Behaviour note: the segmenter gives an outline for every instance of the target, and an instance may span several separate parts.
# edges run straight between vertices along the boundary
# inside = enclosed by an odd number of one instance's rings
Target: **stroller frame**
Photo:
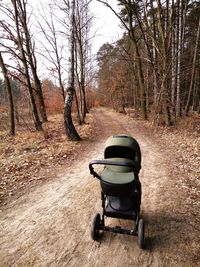
[[[134,236],[138,236],[138,243],[140,248],[144,248],[144,222],[142,218],[140,216],[140,199],[138,204],[138,201],[137,203],[138,198],[138,192],[140,195],[141,186],[139,181],[138,180],[139,188],[139,192],[137,189],[133,197],[136,201],[135,206],[131,212],[124,213],[116,212],[116,214],[112,212],[110,212],[110,209],[108,203],[106,206],[106,201],[112,196],[107,196],[102,190],[101,192],[102,208],[103,210],[102,217],[98,212],[95,216],[92,223],[91,234],[91,236],[93,240],[98,240],[99,236],[99,231],[105,231],[115,233],[130,235]],[[95,177],[101,181],[101,176],[94,170],[93,165],[103,165],[105,166],[108,165],[114,166],[131,167],[135,174],[135,164],[132,162],[120,162],[108,160],[92,160],[89,165],[90,173]],[[108,226],[105,225],[105,216],[107,217],[118,218],[126,219],[135,221],[135,225],[133,229],[129,229],[123,228],[119,226],[112,227]]]

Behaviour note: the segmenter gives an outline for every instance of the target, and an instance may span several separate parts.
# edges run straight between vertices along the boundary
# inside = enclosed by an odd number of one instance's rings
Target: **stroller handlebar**
[[[136,167],[134,163],[128,162],[122,162],[107,160],[94,160],[90,162],[89,165],[90,172],[92,175],[100,180],[101,178],[94,170],[93,165],[107,165],[118,166],[129,167],[133,168],[134,172],[135,171],[135,167]]]

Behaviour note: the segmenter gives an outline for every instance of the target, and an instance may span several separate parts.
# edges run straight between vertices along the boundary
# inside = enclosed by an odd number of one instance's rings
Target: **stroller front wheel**
[[[143,249],[144,247],[144,243],[145,237],[144,239],[145,229],[144,221],[143,219],[139,219],[138,226],[138,243],[140,248]]]
[[[91,231],[91,237],[93,240],[97,240],[99,236],[100,225],[101,219],[100,215],[99,213],[95,215],[93,221],[92,220]]]

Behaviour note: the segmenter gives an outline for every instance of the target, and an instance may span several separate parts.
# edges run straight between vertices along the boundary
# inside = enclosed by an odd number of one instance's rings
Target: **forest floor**
[[[49,116],[49,120],[47,123],[43,124],[44,132],[27,131],[27,128],[18,126],[17,134],[14,138],[6,134],[5,130],[0,132],[0,205],[5,205],[12,199],[18,197],[23,194],[25,190],[31,186],[35,186],[44,181],[57,175],[57,174],[62,168],[62,166],[69,166],[76,158],[77,153],[82,149],[85,142],[87,140],[93,136],[93,118],[91,114],[87,115],[87,123],[81,126],[74,124],[84,142],[73,142],[67,140],[63,124],[63,116],[60,114]]]
[[[36,133],[32,133],[18,136],[14,138],[0,136],[1,140],[0,151],[1,202],[0,215],[0,266],[136,266],[156,266],[161,267],[178,266],[182,267],[195,266],[200,266],[200,165],[200,138],[198,130],[188,130],[188,123],[180,128],[152,128],[152,124],[104,109],[99,109],[94,111],[88,117],[88,124],[79,128],[83,141],[79,143],[67,141],[62,126],[62,120],[57,116],[51,117],[45,128],[49,137]],[[90,240],[90,224],[95,212],[101,212],[100,187],[98,181],[89,175],[88,164],[92,159],[102,159],[105,141],[111,134],[128,133],[137,139],[141,147],[142,153],[142,169],[140,175],[143,193],[141,214],[146,223],[146,246],[144,250],[138,248],[136,237],[105,233],[98,242]],[[132,221],[107,218],[106,225],[119,225],[132,229]]]

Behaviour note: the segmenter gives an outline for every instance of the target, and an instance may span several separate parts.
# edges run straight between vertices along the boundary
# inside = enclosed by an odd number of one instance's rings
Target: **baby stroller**
[[[130,136],[126,135],[114,135],[109,138],[106,143],[106,147],[104,153],[104,160],[94,160],[89,163],[89,168],[92,175],[100,180],[102,207],[103,208],[102,217],[99,213],[95,215],[92,223],[91,236],[93,240],[98,240],[100,231],[106,231],[123,234],[133,235],[138,236],[138,241],[140,249],[144,247],[144,222],[142,218],[140,218],[141,190],[141,185],[138,174],[141,168],[141,151],[138,142]],[[133,229],[124,229],[119,226],[111,227],[105,225],[105,216],[108,217],[134,220]],[[94,170],[93,165],[105,165],[103,170],[100,175]]]

